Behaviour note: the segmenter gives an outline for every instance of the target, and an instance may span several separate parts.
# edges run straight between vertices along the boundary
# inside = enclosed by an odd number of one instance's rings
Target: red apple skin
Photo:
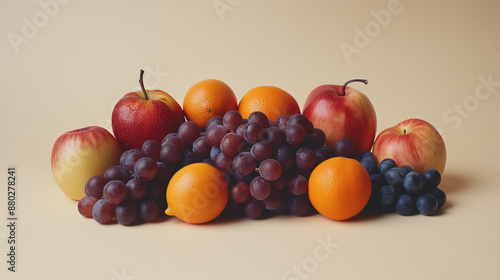
[[[113,132],[123,150],[136,149],[141,149],[144,142],[151,139],[161,142],[166,135],[173,132],[177,132],[180,125],[185,121],[183,111],[179,104],[166,92],[159,90],[146,90],[148,98],[146,101],[144,93],[140,91],[128,93],[119,100],[115,106],[112,113],[112,126]]]
[[[309,95],[305,102],[303,114],[307,116],[316,127],[322,129],[326,136],[326,146],[334,146],[337,141],[343,137],[347,137],[352,139],[354,143],[354,149],[356,154],[371,150],[377,127],[376,114],[372,104],[366,95],[350,87],[346,87],[345,96],[340,95],[342,88],[340,85],[323,85],[314,89]]]
[[[92,177],[96,175],[103,175],[106,169],[112,165],[118,164],[121,153],[120,145],[110,132],[104,128],[96,126],[91,126],[73,130],[65,133],[58,137],[53,146],[51,157],[51,169],[56,183],[65,194],[72,199],[79,200],[85,196],[85,183]]]
[[[442,174],[445,168],[446,160],[446,149],[445,144],[441,136],[434,126],[424,120],[418,119],[409,119],[400,123],[393,127],[383,130],[376,138],[373,148],[373,152],[379,162],[386,158],[393,158],[398,166],[407,165],[411,166],[414,170],[422,173],[429,169],[436,169]]]

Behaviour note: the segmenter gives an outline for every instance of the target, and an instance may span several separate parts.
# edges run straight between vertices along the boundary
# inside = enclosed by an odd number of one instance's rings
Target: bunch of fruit
[[[294,97],[278,87],[263,86],[250,89],[238,103],[235,94],[228,85],[218,80],[204,80],[193,85],[184,96],[183,108],[165,91],[144,89],[142,69],[140,79],[141,90],[127,94],[116,104],[112,114],[113,137],[105,128],[89,127],[68,132],[57,139],[52,152],[52,172],[59,187],[72,199],[79,200],[78,209],[82,215],[103,224],[116,222],[126,225],[152,221],[165,213],[191,223],[205,223],[222,214],[247,217],[255,219],[265,215],[288,213],[302,217],[314,210],[334,220],[344,220],[355,216],[367,206],[382,212],[394,211],[402,215],[420,213],[431,216],[447,200],[444,192],[437,188],[446,160],[446,151],[442,138],[432,125],[422,120],[411,119],[382,131],[375,140],[376,116],[372,104],[364,94],[347,86],[354,81],[367,84],[366,80],[351,80],[342,85],[321,85],[310,93],[304,106],[303,115]]]

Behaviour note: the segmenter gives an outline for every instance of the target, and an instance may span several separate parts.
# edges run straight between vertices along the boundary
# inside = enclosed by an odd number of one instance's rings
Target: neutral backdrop
[[[500,279],[500,245],[498,164],[499,154],[500,56],[500,1],[413,1],[409,0],[345,1],[256,1],[234,0],[180,1],[28,1],[2,0],[0,6],[1,155],[0,218],[7,224],[7,166],[16,166],[18,174],[17,273],[7,272],[7,226],[0,226],[0,279],[302,279]],[[103,226],[78,214],[75,201],[68,199],[55,184],[50,169],[50,156],[53,143],[63,132],[91,125],[100,125],[110,129],[111,109],[121,96],[137,88],[140,68],[146,70],[146,87],[166,90],[181,104],[185,93],[192,84],[207,78],[220,79],[232,87],[239,99],[254,86],[273,85],[290,92],[302,107],[310,91],[321,84],[341,84],[351,78],[366,78],[370,83],[352,85],[370,98],[377,112],[378,132],[409,118],[422,118],[437,127],[445,139],[448,155],[442,186],[448,196],[448,202],[439,215],[428,217],[421,215],[405,217],[394,214],[372,217],[359,217],[343,222],[332,221],[319,215],[308,217],[276,217],[256,221],[248,219],[194,226],[172,218],[161,222],[131,227],[117,225]],[[321,251],[321,243],[335,244]],[[292,274],[299,267],[304,274]]]

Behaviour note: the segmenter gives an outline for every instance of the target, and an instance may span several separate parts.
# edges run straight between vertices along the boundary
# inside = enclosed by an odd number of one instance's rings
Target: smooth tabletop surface
[[[500,104],[500,22],[498,1],[422,1],[400,0],[354,1],[268,1],[222,0],[196,1],[63,1],[54,0],[24,1],[2,0],[0,4],[0,79],[2,88],[0,106],[1,122],[0,153],[2,186],[0,193],[0,279],[7,279],[294,279],[433,279],[437,280],[500,279],[500,246],[498,162],[500,158],[499,108]],[[78,215],[77,202],[66,197],[56,185],[50,170],[50,156],[53,143],[63,132],[91,125],[100,125],[109,129],[112,107],[123,95],[139,88],[137,81],[140,68],[145,70],[147,87],[162,89],[170,94],[181,104],[187,89],[200,80],[214,78],[226,82],[240,99],[250,88],[263,85],[277,86],[291,93],[302,107],[311,90],[322,84],[341,84],[352,78],[366,78],[370,83],[351,85],[369,97],[377,113],[377,133],[408,118],[421,118],[433,124],[445,139],[448,157],[441,187],[448,194],[448,201],[439,214],[431,217],[420,215],[405,217],[395,214],[360,216],[342,222],[330,220],[320,215],[305,217],[279,216],[261,220],[218,221],[202,225],[191,225],[174,218],[132,227],[117,225],[104,226]],[[8,271],[9,235],[7,205],[7,169],[10,165],[17,167],[17,253],[15,273]]]

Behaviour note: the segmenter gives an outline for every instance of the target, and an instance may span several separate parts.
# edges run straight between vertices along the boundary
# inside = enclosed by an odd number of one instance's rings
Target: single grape
[[[103,191],[104,187],[110,180],[101,175],[97,175],[92,177],[91,177],[87,182],[85,186],[85,191],[87,195],[87,196],[91,196],[98,199],[102,198],[103,194]]]
[[[221,152],[220,146],[213,146],[211,149],[210,153],[210,157],[214,162],[216,158]]]
[[[433,188],[429,190],[428,193],[435,197],[438,203],[438,208],[442,207],[445,203],[447,199],[445,192],[438,188]]]
[[[296,174],[292,174],[288,179],[286,184],[287,188],[290,192],[291,193],[295,195],[300,195],[305,194],[308,190],[308,182],[307,178],[301,175]]]
[[[88,218],[92,218],[92,215],[93,207],[95,204],[99,199],[91,196],[85,196],[85,197],[81,199],[78,203],[78,210],[80,214],[84,217]]]
[[[246,126],[245,130],[243,133],[246,142],[251,143],[249,144],[254,144],[260,140],[261,138],[262,140],[262,136],[264,129],[264,128],[260,123],[256,122],[249,122]]]
[[[425,171],[423,175],[425,179],[426,185],[429,188],[434,188],[438,187],[441,182],[441,174],[435,169],[430,169],[426,171]]]
[[[387,158],[380,162],[379,168],[379,172],[383,174],[384,174],[389,170],[397,166],[395,161],[393,159]]]
[[[130,149],[132,150],[128,150],[125,155],[123,160],[124,164],[123,165],[125,168],[126,169],[131,172],[134,172],[134,167],[136,162],[141,158],[145,156],[143,152],[137,149]]]
[[[278,117],[275,122],[278,128],[279,128],[283,131],[285,131],[287,126],[287,123],[291,116],[292,115],[282,115]]]
[[[282,166],[282,170],[286,170],[293,166],[295,162],[295,154],[292,149],[288,146],[280,146],[275,148],[273,158],[277,160],[281,165]]]
[[[145,141],[142,147],[142,153],[146,156],[151,158],[158,162],[159,161],[161,160],[160,157],[161,144],[157,141],[155,140],[148,140],[146,141]]]
[[[350,157],[353,155],[354,151],[354,142],[349,138],[345,137],[340,139],[334,144],[335,153],[337,156]]]
[[[273,211],[278,209],[281,205],[282,202],[282,198],[280,192],[276,190],[272,189],[270,194],[267,198],[262,201],[263,206],[268,210],[269,210]]]
[[[222,139],[227,133],[227,129],[223,125],[215,124],[207,128],[207,130],[205,138],[206,138],[206,142],[212,146],[219,146]]]
[[[200,135],[201,131],[197,124],[191,121],[186,121],[179,126],[178,130],[178,134],[179,136],[184,142],[188,144],[192,144]]]
[[[262,134],[263,138],[264,139],[268,141],[274,146],[279,146],[285,144],[286,139],[286,135],[285,132],[277,127],[269,127],[264,130],[263,135]]]
[[[431,215],[435,213],[435,212],[438,208],[438,202],[436,198],[432,195],[430,194],[423,194],[418,197],[418,198],[416,202],[416,207],[419,212],[424,215]]]
[[[405,216],[413,214],[415,211],[415,202],[413,198],[410,195],[406,194],[401,194],[397,200],[396,201],[394,208],[395,212],[401,215]]]
[[[365,156],[361,158],[360,162],[369,174],[374,174],[378,173],[378,163],[376,158],[371,156]]]
[[[395,167],[393,168],[392,168],[385,173],[384,176],[388,184],[397,188],[398,188],[402,187],[404,179],[403,171],[396,167]]]
[[[263,140],[257,142],[252,146],[251,151],[252,156],[257,160],[260,161],[270,158],[273,156],[273,147],[272,145],[269,141]]]
[[[326,136],[322,129],[317,128],[313,128],[311,133],[314,139],[315,147],[315,149],[318,149],[324,146],[326,141]]]
[[[241,141],[246,141],[244,136],[244,132],[246,129],[246,125],[248,125],[244,123],[242,124],[236,129],[236,133],[239,137]]]
[[[205,131],[208,131],[210,127],[214,126],[215,125],[223,125],[223,117],[221,116],[215,116],[208,120],[206,127],[205,126]]]
[[[263,113],[259,111],[255,111],[251,113],[248,118],[248,123],[256,122],[262,125],[262,127],[266,128],[269,127],[269,121],[267,116]]]
[[[184,142],[177,133],[170,133],[164,138],[161,144],[162,146],[166,144],[172,144],[176,146],[179,150],[183,150],[184,148]]]
[[[289,145],[293,146],[297,146],[301,144],[304,140],[306,135],[306,133],[303,127],[296,124],[292,124],[294,125],[287,125],[287,127],[285,131],[286,135],[286,143]]]
[[[167,143],[162,146],[160,153],[160,157],[162,162],[169,165],[174,165],[178,163],[182,157],[183,154],[183,150],[178,148],[175,144]]]
[[[115,217],[115,207],[113,203],[108,202],[104,199],[99,199],[94,205],[92,211],[92,215],[95,221],[101,224],[108,224],[112,222]]]
[[[111,181],[112,180],[119,180],[125,183],[130,179],[130,173],[129,171],[124,169],[121,165],[115,165],[108,167],[108,168],[104,173],[104,177]]]
[[[395,203],[398,196],[396,189],[393,186],[389,185],[385,185],[378,189],[377,191],[375,195],[376,195],[376,201],[382,211],[392,211]]]
[[[423,175],[415,171],[411,171],[404,177],[403,186],[406,192],[407,191],[410,195],[414,195],[419,194],[424,190],[424,180]],[[404,174],[403,170],[402,172],[401,170],[402,174]],[[387,172],[386,175],[388,174]]]
[[[317,160],[316,154],[313,150],[306,148],[300,148],[296,153],[296,163],[298,167],[304,170],[308,170],[313,168],[316,164],[316,160]]]
[[[152,179],[157,175],[158,167],[157,163],[152,158],[146,157],[142,157],[144,158],[139,159],[136,164],[134,168],[134,172],[137,177],[142,180],[147,181],[151,180]]]
[[[256,176],[251,182],[249,186],[251,196],[258,200],[263,200],[268,197],[271,191],[271,184],[266,180],[260,176]]]
[[[289,127],[292,125],[298,125],[302,127],[307,132],[312,132],[313,128],[313,126],[312,124],[305,115],[301,114],[295,114],[290,117],[287,122],[287,127]]]
[[[200,136],[193,142],[192,149],[193,154],[199,157],[204,158],[209,157],[212,147],[212,146],[207,143],[206,140],[205,136]]]
[[[216,158],[215,162],[214,160],[215,167],[221,171],[222,172],[228,172],[232,170],[233,162],[234,159],[235,158],[226,156],[224,153],[220,153]]]
[[[103,196],[106,201],[113,204],[119,204],[122,202],[126,199],[128,194],[128,190],[126,186],[122,181],[116,180],[112,180],[105,185],[103,192]]]
[[[246,201],[250,196],[250,194],[249,185],[245,183],[241,182],[236,184],[231,188],[230,193],[231,198],[234,202],[238,203],[242,203]]]
[[[317,163],[319,164],[320,163],[335,156],[335,152],[334,148],[325,146],[316,150]]]
[[[156,177],[166,183],[168,183],[173,173],[172,169],[168,167],[165,163],[161,162],[157,162],[158,169]]]
[[[128,192],[131,198],[135,200],[140,200],[142,199],[146,196],[147,192],[147,187],[145,182],[139,179],[135,178],[127,182],[126,186],[128,190]]]
[[[404,176],[405,176],[412,171],[414,171],[412,167],[408,165],[404,165],[399,167],[403,172]]]
[[[371,174],[370,177],[372,185],[372,190],[378,189],[387,184],[387,183],[383,174],[377,173],[375,174]]]
[[[274,181],[278,179],[281,176],[282,170],[281,164],[276,160],[274,159],[266,159],[261,162],[261,163],[259,167],[259,172],[261,177],[268,181]]]
[[[288,209],[291,214],[297,216],[302,216],[306,215],[309,210],[310,204],[310,202],[307,194],[299,195],[290,194],[288,197]]]
[[[227,157],[233,158],[237,155],[241,147],[241,141],[238,135],[234,133],[227,133],[222,139],[220,145],[221,152]]]
[[[255,169],[256,165],[256,161],[255,160],[251,154],[247,152],[241,152],[234,158],[233,163],[233,170],[238,174],[244,176],[251,174]]]
[[[263,211],[264,210],[262,205],[261,202],[255,199],[250,199],[248,203],[245,205],[244,212],[245,212],[245,216],[252,219],[256,219],[260,217],[262,215]]]
[[[127,226],[134,224],[134,223],[137,219],[137,209],[136,204],[134,201],[130,201],[119,205],[115,205],[115,213],[117,222],[122,225]]]
[[[239,126],[243,123],[243,120],[241,115],[238,111],[234,110],[226,112],[223,118],[223,125],[229,130],[236,131]]]
[[[151,199],[146,199],[139,203],[138,209],[139,215],[142,220],[146,222],[150,222],[154,220],[158,217],[159,213],[159,206],[155,200]]]

